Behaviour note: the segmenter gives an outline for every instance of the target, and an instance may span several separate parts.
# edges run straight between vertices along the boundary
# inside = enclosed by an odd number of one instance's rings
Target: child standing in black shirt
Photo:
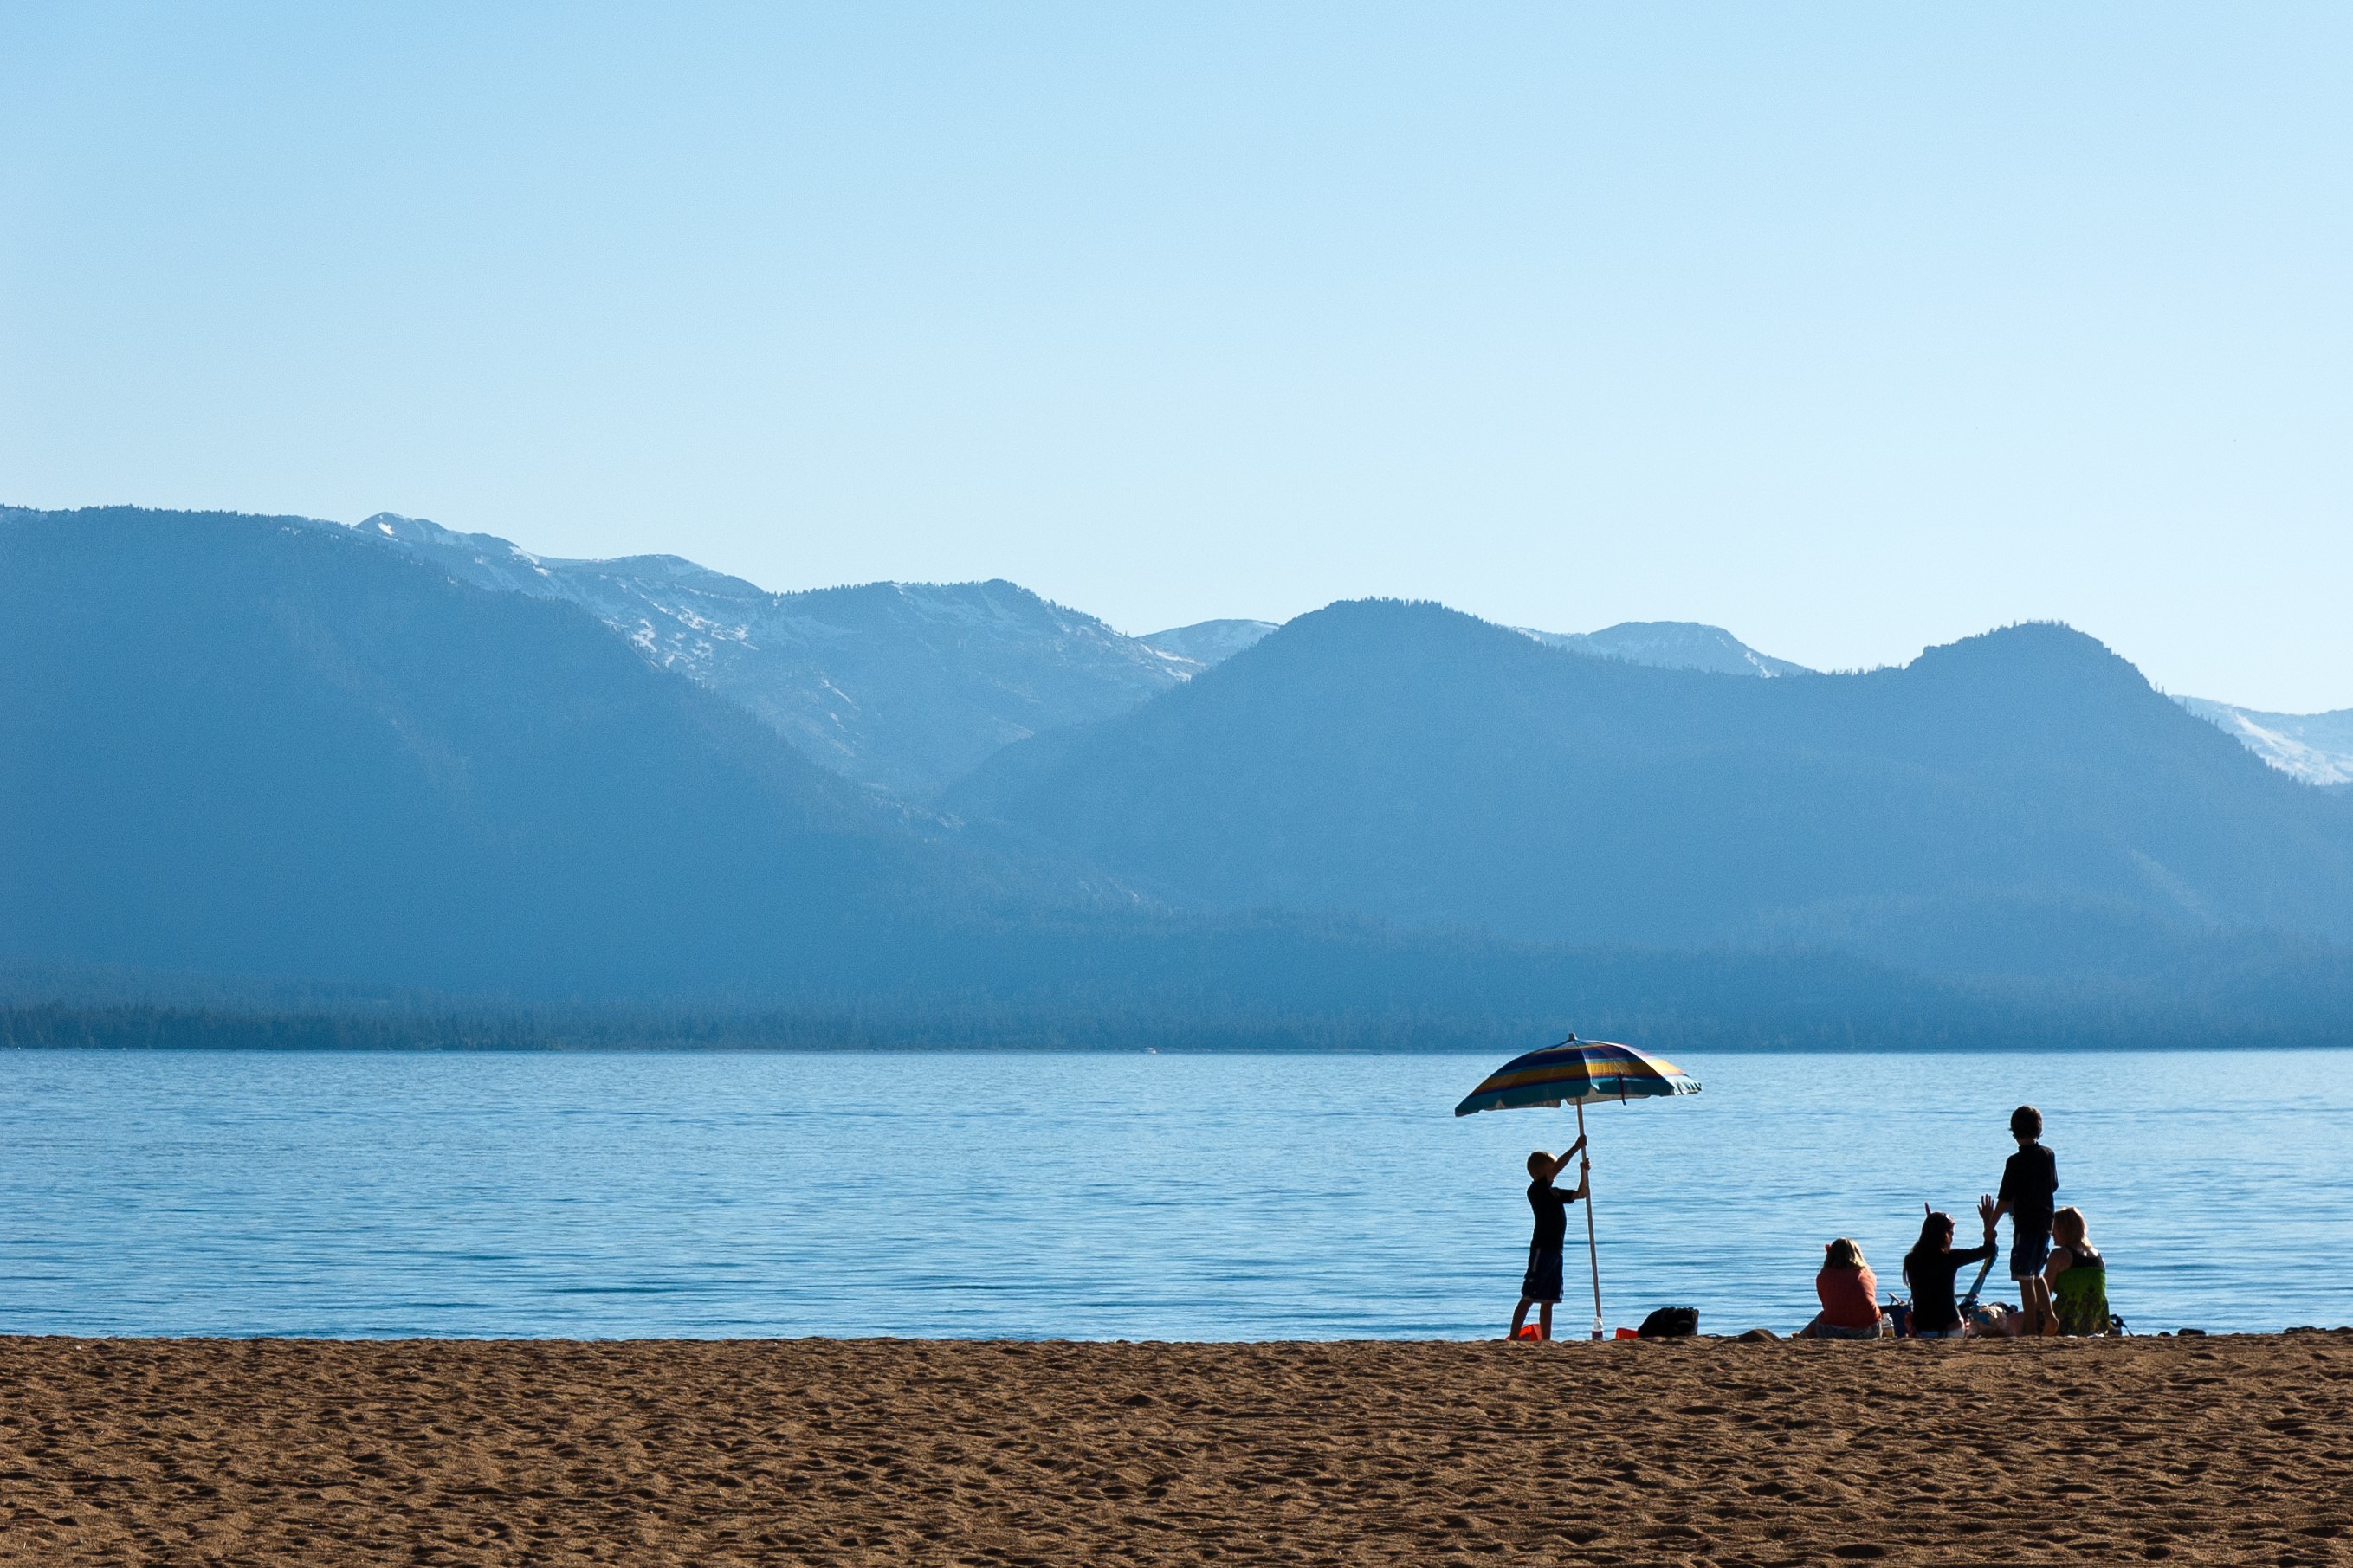
[[[2053,1152],[2039,1143],[2043,1120],[2035,1106],[2022,1105],[2012,1113],[2010,1126],[2020,1149],[2007,1161],[1993,1215],[2010,1215],[2013,1229],[2009,1274],[2020,1289],[2027,1335],[2037,1336],[2056,1332],[2048,1284],[2042,1276],[2048,1259],[2057,1182]]]
[[[1531,1304],[1540,1306],[1538,1338],[1551,1340],[1554,1310],[1563,1293],[1563,1258],[1568,1206],[1588,1196],[1589,1190],[1589,1160],[1582,1165],[1577,1188],[1565,1192],[1554,1186],[1554,1180],[1586,1146],[1582,1136],[1556,1159],[1539,1150],[1530,1154],[1525,1165],[1532,1179],[1526,1193],[1535,1220],[1527,1265],[1517,1306],[1512,1319],[1509,1337],[1518,1339]]]

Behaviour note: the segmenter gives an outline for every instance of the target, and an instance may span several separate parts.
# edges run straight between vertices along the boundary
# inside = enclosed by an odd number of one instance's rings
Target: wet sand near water
[[[1569,1343],[1126,1344],[859,1341],[575,1342],[0,1340],[0,1562],[14,1563],[1145,1563],[1530,1562],[1584,1563],[2353,1563],[2353,1332],[2047,1343]]]

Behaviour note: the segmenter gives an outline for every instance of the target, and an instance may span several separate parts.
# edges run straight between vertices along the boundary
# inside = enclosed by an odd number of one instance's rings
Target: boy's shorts
[[[1542,1303],[1558,1304],[1563,1295],[1563,1254],[1561,1248],[1532,1247],[1521,1292],[1524,1300]]]
[[[2040,1277],[2048,1260],[2051,1238],[2048,1227],[2033,1232],[2014,1230],[2008,1273],[2012,1280],[2021,1281]]]

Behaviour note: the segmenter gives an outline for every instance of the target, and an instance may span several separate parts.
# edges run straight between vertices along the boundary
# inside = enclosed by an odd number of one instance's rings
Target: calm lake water
[[[1472,1336],[1498,1332],[1515,1295],[1528,1227],[1521,1160],[1574,1136],[1569,1111],[1449,1114],[1492,1063],[1481,1058],[1074,1055],[354,1055],[14,1053],[0,1058],[0,1331],[14,1333],[591,1336],[981,1335],[1179,1339]],[[1591,1111],[1605,1305],[1613,1326],[1664,1303],[1697,1304],[1707,1331],[1801,1324],[1824,1241],[1850,1234],[1890,1282],[1926,1199],[1960,1215],[1998,1181],[2013,1104],[2042,1106],[2063,1185],[2110,1259],[2113,1303],[2138,1331],[2353,1323],[2353,1052],[2236,1055],[1702,1056],[1679,1058],[1707,1085],[1702,1096]],[[1590,1319],[1580,1256],[1562,1322],[1573,1331]]]

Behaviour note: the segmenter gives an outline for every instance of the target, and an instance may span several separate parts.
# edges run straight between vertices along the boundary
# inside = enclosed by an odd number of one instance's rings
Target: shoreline
[[[1546,1342],[1510,1342],[1501,1333],[1473,1337],[1375,1337],[1314,1339],[1176,1339],[1001,1335],[791,1334],[751,1335],[521,1335],[407,1333],[368,1335],[300,1331],[153,1333],[0,1332],[0,1354],[14,1347],[51,1346],[155,1345],[545,1346],[1052,1346],[1083,1348],[1314,1349],[1345,1347],[1470,1347],[1513,1344],[1524,1352],[1637,1345],[1663,1351],[1676,1346],[1748,1345],[1762,1347],[1830,1345],[1865,1350],[1917,1345],[1923,1349],[2037,1344],[2054,1349],[2141,1343],[2295,1340],[2307,1336],[2340,1336],[2353,1345],[2353,1326],[2295,1325],[2270,1330],[2164,1331],[2117,1336],[2055,1337],[2039,1340],[1987,1335],[1952,1342],[1887,1337],[1876,1341],[1810,1340],[1767,1328],[1767,1339],[1751,1339],[1757,1329],[1736,1334],[1704,1332],[1678,1339],[1641,1340],[1564,1335]]]
[[[1884,1342],[1145,1342],[981,1340],[638,1341],[0,1338],[0,1563],[164,1561],[699,1563],[1424,1562],[1458,1553],[1578,1563],[2048,1562],[2058,1560],[2353,1563],[2353,1331],[2082,1341]]]

